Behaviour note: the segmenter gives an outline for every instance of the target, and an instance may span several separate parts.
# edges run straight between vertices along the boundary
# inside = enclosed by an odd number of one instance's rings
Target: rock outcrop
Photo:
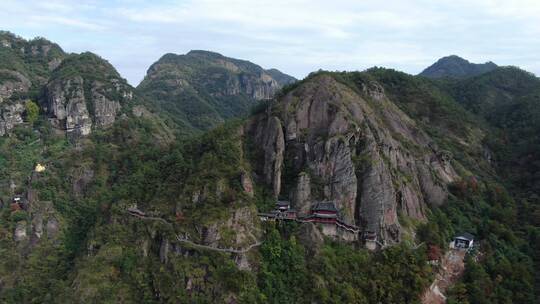
[[[69,138],[77,138],[90,134],[93,128],[107,128],[114,123],[123,105],[133,99],[133,90],[118,74],[110,64],[96,55],[89,53],[85,53],[68,58],[54,73],[46,87],[46,100],[43,107],[53,126],[67,133]]]
[[[262,148],[264,161],[262,171],[265,182],[273,187],[274,196],[277,198],[281,190],[281,173],[283,165],[283,154],[285,147],[284,135],[280,119],[274,116],[264,118],[264,121],[259,122],[256,127],[254,140],[257,146]]]
[[[25,109],[24,102],[20,101],[16,101],[18,102],[0,103],[0,137],[6,134],[17,125],[23,123],[23,116]]]
[[[399,214],[424,221],[427,204],[440,204],[447,196],[446,185],[457,176],[449,162],[441,158],[437,149],[427,135],[385,95],[383,86],[374,82],[367,82],[352,88],[337,81],[332,77],[324,74],[312,77],[277,101],[267,112],[256,117],[247,125],[248,131],[264,160],[257,170],[264,181],[274,189],[274,195],[291,198],[294,206],[301,214],[307,214],[313,200],[329,200],[334,202],[345,222],[357,224],[364,231],[375,232],[383,244],[399,243],[401,230]]]
[[[66,131],[68,134],[76,137],[90,134],[92,123],[85,98],[84,91],[84,81],[82,77],[78,76],[70,79],[51,82],[47,87],[47,102],[44,108],[50,117],[51,124],[58,129]]]
[[[27,222],[25,221],[20,221],[18,222],[17,223],[14,232],[14,240],[17,242],[22,242],[26,240],[28,236],[27,233]]]
[[[0,104],[4,100],[9,99],[13,94],[20,93],[24,93],[28,91],[31,87],[31,83],[29,79],[21,73],[17,71],[13,71],[5,69],[0,69]]]

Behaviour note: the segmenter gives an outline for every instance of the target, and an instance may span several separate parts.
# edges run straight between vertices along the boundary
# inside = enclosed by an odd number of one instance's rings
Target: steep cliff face
[[[325,74],[312,77],[293,90],[287,93],[266,112],[253,119],[248,126],[251,135],[265,160],[258,169],[266,182],[272,186],[275,195],[292,199],[295,208],[304,214],[315,200],[333,200],[346,222],[355,223],[365,231],[375,232],[386,244],[400,241],[399,214],[421,220],[425,219],[426,204],[441,204],[446,197],[446,184],[453,181],[457,176],[452,166],[433,142],[410,118],[388,99],[382,86],[375,82],[367,82],[353,88],[337,81],[334,77]]]
[[[282,86],[294,82],[295,79],[276,70],[266,70],[250,62],[226,57],[216,53],[205,51],[192,51],[184,55],[166,54],[149,68],[146,76],[137,89],[146,96],[156,101],[160,107],[168,113],[177,123],[199,129],[207,129],[228,118],[246,114],[256,101],[271,99]]]
[[[65,81],[61,81],[50,83],[47,87],[47,103],[45,107],[46,111],[51,117],[51,123],[57,128],[65,131],[69,134],[84,136],[90,134],[92,123],[84,96],[83,81],[82,77],[75,77]]]
[[[0,103],[0,137],[7,133],[17,125],[23,123],[23,116],[25,109],[24,102],[21,101],[13,102]]]
[[[108,62],[91,53],[86,53],[79,55],[74,55],[67,59],[53,74],[46,87],[46,100],[42,106],[49,117],[51,122],[57,129],[65,131],[69,136],[75,138],[88,135],[93,128],[107,128],[114,123],[123,105],[127,103],[133,99],[133,90]]]
[[[24,100],[29,99],[37,99],[37,97],[42,85],[45,84],[52,70],[57,67],[66,56],[59,46],[43,38],[38,38],[31,40],[26,40],[7,32],[0,31],[0,136],[7,134],[13,127],[23,122]]]

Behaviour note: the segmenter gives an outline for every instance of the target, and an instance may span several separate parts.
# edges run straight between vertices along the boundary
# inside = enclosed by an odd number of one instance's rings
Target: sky
[[[441,57],[455,54],[474,62],[492,61],[500,65],[515,65],[540,76],[540,0],[320,0],[274,0],[270,1],[246,0],[159,0],[151,1],[129,0],[0,0],[0,29],[10,31],[27,39],[40,36],[57,43],[67,52],[94,52],[111,62],[133,86],[141,81],[150,65],[166,53],[184,54],[193,49],[211,50],[229,57],[249,60],[266,68],[276,68],[300,79],[317,69],[331,70],[362,70],[374,66],[381,66],[417,74]]]

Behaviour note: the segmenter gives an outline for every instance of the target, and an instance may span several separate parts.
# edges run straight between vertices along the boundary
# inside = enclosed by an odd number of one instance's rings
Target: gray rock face
[[[4,104],[0,103],[0,136],[2,136],[9,132],[9,130],[13,129],[16,125],[23,123],[23,116],[25,109],[24,103],[20,101],[18,102],[13,102],[8,104]]]
[[[25,240],[28,238],[27,233],[27,224],[25,221],[21,221],[16,224],[16,225],[14,233],[14,239],[16,242],[20,242]]]
[[[65,81],[55,81],[47,85],[47,103],[45,109],[51,118],[51,123],[57,128],[75,136],[84,136],[90,134],[92,123],[85,98],[84,93],[84,79],[78,75]]]
[[[267,74],[263,72],[258,79],[251,79],[245,76],[240,77],[240,84],[239,91],[244,92],[256,100],[260,100],[271,99],[280,88],[281,88],[277,82],[277,81]]]
[[[160,260],[162,263],[166,263],[168,261],[168,257],[170,246],[170,244],[167,238],[163,238],[162,242],[161,243],[159,252]]]
[[[116,100],[109,100],[100,90],[100,86],[92,87],[92,98],[94,105],[94,119],[96,127],[107,127],[111,125],[115,122],[116,116],[121,107],[120,102]]]
[[[364,83],[360,94],[330,77],[322,75],[309,80],[282,98],[266,113],[254,118],[247,126],[256,146],[264,157],[264,164],[258,168],[266,184],[271,185],[277,197],[284,185],[290,190],[289,195],[294,207],[302,214],[308,212],[313,200],[329,200],[334,202],[346,222],[354,223],[366,231],[375,232],[383,243],[391,244],[400,241],[401,228],[398,215],[406,216],[421,220],[425,219],[426,204],[438,204],[445,200],[447,195],[446,184],[454,180],[457,176],[449,162],[442,159],[439,152],[430,139],[409,117],[395,106],[386,96],[383,87],[376,82]]]
[[[211,78],[204,81],[206,87],[211,88],[210,95],[217,97],[234,96],[244,94],[256,100],[267,100],[272,98],[281,87],[273,78],[264,72],[259,75],[237,74],[235,73],[222,75],[221,77]],[[178,80],[179,84],[185,84],[185,82]],[[225,77],[225,84],[221,83]],[[237,69],[232,69],[235,71],[240,71]],[[231,63],[229,64],[233,65],[235,64]]]
[[[308,214],[311,206],[311,180],[308,173],[302,171],[298,176],[297,183],[291,195],[292,199],[292,203],[297,209],[300,214]]]
[[[284,136],[280,120],[276,117],[268,117],[257,123],[254,127],[256,128],[254,135],[255,135],[254,141],[258,147],[262,147],[264,156],[263,169],[263,175],[266,183],[272,185],[274,194],[277,198],[281,190],[281,174],[283,163],[283,154],[285,146]]]
[[[4,100],[9,98],[15,93],[23,93],[28,91],[31,85],[30,80],[22,74],[16,71],[0,69],[0,79],[5,79],[0,82],[0,104]]]
[[[95,81],[88,81],[79,76],[75,76],[71,78],[52,81],[47,86],[47,102],[44,108],[49,116],[52,123],[55,127],[66,132],[71,137],[75,138],[90,134],[93,127],[98,128],[106,128],[110,126],[115,122],[117,115],[121,108],[120,100],[114,100],[107,97],[111,90],[117,91],[115,93],[122,94],[121,98],[128,100],[132,98],[132,93],[121,85],[117,84],[115,88],[108,88],[102,83]],[[85,87],[90,87],[89,92],[85,92]]]

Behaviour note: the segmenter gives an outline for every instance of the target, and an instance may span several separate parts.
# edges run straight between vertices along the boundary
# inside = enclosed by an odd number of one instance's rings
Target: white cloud
[[[540,73],[537,55],[540,51],[540,1],[536,0],[390,0],[384,1],[360,0],[277,0],[271,1],[237,0],[133,1],[121,0],[107,1],[103,0],[79,1],[71,0],[25,1],[4,0],[0,14],[0,26],[24,36],[42,36],[49,37],[72,50],[78,51],[86,49],[96,51],[110,60],[134,85],[142,78],[149,64],[167,52],[183,53],[191,49],[207,49],[221,52],[229,56],[247,59],[267,67],[277,67],[298,77],[320,68],[346,70],[364,68],[375,65],[399,68],[414,74],[439,57],[450,54],[458,54],[475,61],[499,60],[504,64],[515,64]]]
[[[89,30],[101,31],[107,29],[105,25],[94,23],[80,19],[76,19],[67,17],[55,16],[38,16],[34,15],[29,17],[27,22],[31,24],[41,25],[46,24],[54,24]]]

